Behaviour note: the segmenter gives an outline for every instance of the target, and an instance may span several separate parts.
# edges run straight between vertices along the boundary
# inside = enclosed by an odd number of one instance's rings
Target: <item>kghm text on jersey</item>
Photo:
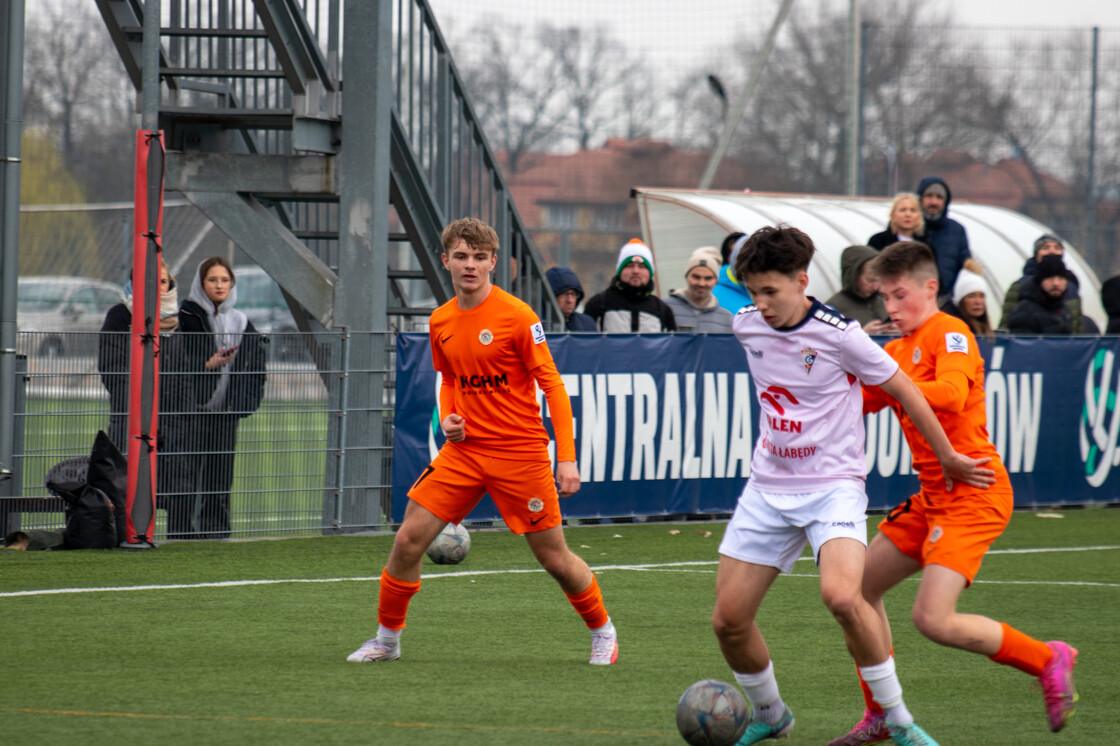
[[[460,375],[460,388],[467,394],[508,392],[510,388],[506,372],[493,375]]]

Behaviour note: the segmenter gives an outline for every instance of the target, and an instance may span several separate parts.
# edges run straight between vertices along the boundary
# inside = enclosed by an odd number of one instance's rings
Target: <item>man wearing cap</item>
[[[933,249],[939,273],[938,305],[950,299],[955,282],[960,271],[971,255],[967,234],[963,225],[947,216],[951,195],[946,182],[939,176],[927,176],[920,180],[917,190],[926,227],[925,243]]]
[[[611,284],[606,290],[592,297],[585,306],[585,312],[595,320],[600,331],[611,333],[628,333],[632,332],[655,333],[677,330],[672,310],[654,294],[652,251],[640,240],[635,238],[622,247],[619,254],[616,275]]]
[[[703,247],[694,251],[688,261],[684,275],[687,286],[684,290],[672,290],[664,302],[672,309],[678,331],[697,333],[731,333],[732,313],[721,306],[712,293],[722,264],[720,255],[715,247]]]
[[[1011,316],[1022,297],[1021,292],[1022,288],[1031,283],[1036,272],[1038,264],[1044,257],[1054,255],[1060,257],[1064,256],[1064,244],[1058,236],[1045,232],[1033,243],[1033,256],[1026,261],[1023,268],[1023,276],[1011,284],[1005,293],[999,329],[1008,329]],[[1078,281],[1071,272],[1064,301],[1071,313],[1074,334],[1084,333],[1084,329]]]
[[[1022,285],[1020,289],[1021,299],[1010,316],[1008,328],[1011,333],[1029,334],[1066,335],[1073,333],[1072,313],[1063,300],[1072,274],[1064,264],[1061,256],[1052,254],[1042,258],[1031,281]]]
[[[565,319],[565,331],[572,332],[597,332],[598,328],[594,320],[586,314],[575,310],[578,304],[582,301],[584,294],[581,283],[573,270],[567,267],[557,266],[547,270],[546,277],[555,296],[561,311]]]
[[[747,290],[734,275],[732,268],[739,251],[746,242],[749,236],[740,232],[731,232],[723,241],[720,248],[722,264],[713,294],[721,306],[726,309],[732,314],[736,314],[743,307],[751,304],[751,299]]]

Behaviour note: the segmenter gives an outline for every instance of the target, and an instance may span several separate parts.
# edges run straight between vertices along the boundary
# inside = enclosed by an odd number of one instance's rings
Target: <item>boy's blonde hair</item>
[[[446,226],[442,232],[441,241],[444,251],[449,252],[461,240],[465,241],[472,249],[489,251],[496,254],[499,248],[499,239],[493,228],[479,219],[473,218],[464,218],[455,221]]]

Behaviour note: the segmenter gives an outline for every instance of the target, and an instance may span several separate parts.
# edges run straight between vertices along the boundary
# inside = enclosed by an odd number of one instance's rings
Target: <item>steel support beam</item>
[[[16,389],[15,376],[17,325],[17,301],[21,160],[24,17],[24,0],[0,0],[0,39],[6,41],[0,55],[0,172],[0,321],[0,494],[13,496],[17,483],[14,472],[15,422],[14,414]]]
[[[190,151],[168,154],[165,187],[167,191],[198,192],[251,193],[256,197],[295,201],[311,199],[336,199],[339,192],[338,164],[337,158],[320,156],[213,153]]]
[[[249,195],[199,191],[183,191],[184,196],[194,204],[227,236],[261,266],[269,268],[269,274],[315,318],[328,329],[332,324],[334,291],[337,280],[335,273],[286,228],[273,212]]]
[[[392,0],[344,0],[342,77],[345,82],[340,172],[339,279],[335,289],[335,325],[351,329],[349,393],[350,406],[341,435],[348,448],[335,505],[324,504],[324,510],[333,508],[341,529],[374,526],[386,520],[391,506],[391,491],[388,484],[390,457],[386,449],[389,442],[385,372],[389,368],[388,279],[391,126],[392,118]]]

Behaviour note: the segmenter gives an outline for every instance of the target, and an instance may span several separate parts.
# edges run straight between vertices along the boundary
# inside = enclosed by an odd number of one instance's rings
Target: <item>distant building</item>
[[[602,148],[583,150],[568,154],[534,153],[523,156],[517,173],[506,176],[510,189],[522,218],[531,231],[537,246],[545,256],[546,264],[563,264],[572,267],[580,277],[589,295],[605,288],[613,274],[613,262],[619,248],[629,238],[642,235],[636,210],[630,194],[633,187],[687,188],[698,184],[709,159],[709,151],[683,151],[664,141],[608,139]],[[748,185],[748,170],[738,162],[725,159],[718,172],[712,188],[741,190]],[[504,166],[505,158],[499,153],[498,160]],[[670,288],[659,288],[659,293],[666,294]]]

